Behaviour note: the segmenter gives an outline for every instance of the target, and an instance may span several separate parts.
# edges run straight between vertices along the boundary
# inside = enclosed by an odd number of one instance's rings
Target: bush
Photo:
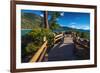
[[[49,29],[42,29],[42,32],[41,33],[43,34],[43,38],[45,35],[48,42],[48,47],[51,47],[54,43],[54,33]]]
[[[81,32],[77,31],[76,34],[77,32],[77,36],[79,36],[81,38],[88,39],[89,41],[90,37],[90,33],[88,32]]]
[[[48,47],[51,47],[53,45],[53,42],[54,42],[54,35],[53,32],[50,29],[46,29],[46,28],[37,28],[32,30],[32,31],[28,33],[27,35],[25,35],[26,38],[22,39],[22,42],[23,40],[26,40],[27,43],[24,42],[24,43],[22,44],[22,47],[24,45],[24,47],[22,49],[23,52],[24,52],[24,54],[28,55],[27,54],[32,54],[32,53],[35,53],[42,45],[44,43],[44,40],[43,40],[44,36],[45,36],[48,42]],[[27,39],[28,38],[28,39]]]
[[[82,32],[80,37],[82,38],[89,39],[91,37],[89,35],[91,34],[84,32]]]
[[[27,44],[27,46],[25,48],[27,53],[30,54],[36,52],[40,45],[37,45],[33,43],[31,43]]]

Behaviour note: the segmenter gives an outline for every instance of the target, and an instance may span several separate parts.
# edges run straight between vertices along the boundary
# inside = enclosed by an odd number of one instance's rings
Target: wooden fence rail
[[[39,62],[40,60],[41,62],[46,52],[47,48],[47,41],[45,41],[43,45],[41,47],[35,54],[31,59],[29,62],[37,62],[38,61]]]
[[[47,44],[48,44],[46,40],[44,43],[35,54],[31,59],[29,62],[41,62],[43,59],[46,53],[47,49]],[[55,36],[54,41],[55,42],[63,38],[63,34],[58,34],[60,35]]]
[[[54,43],[59,40],[63,38],[64,37],[62,33],[60,34],[55,36],[54,41]]]
[[[81,46],[81,47],[89,49],[88,48],[90,47],[88,45],[80,43],[78,40],[74,40],[74,43]]]

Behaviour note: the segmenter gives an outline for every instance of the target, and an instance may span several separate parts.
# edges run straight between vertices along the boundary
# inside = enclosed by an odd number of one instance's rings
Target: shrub
[[[35,53],[42,45],[44,43],[43,37],[44,38],[44,35],[46,38],[48,42],[48,47],[51,47],[53,45],[53,42],[54,42],[54,35],[53,32],[50,29],[46,29],[46,28],[37,28],[32,30],[32,31],[28,33],[27,35],[24,36],[27,37],[27,38],[24,38],[24,40],[26,40],[27,41],[27,43],[24,42],[22,45],[24,45],[24,47],[23,47],[23,51],[27,55],[27,54],[32,54],[32,53]],[[23,38],[22,41],[23,41]],[[27,38],[29,38],[27,39]],[[25,45],[24,44],[25,44]]]
[[[33,43],[31,43],[27,44],[27,46],[25,48],[27,53],[30,54],[36,52],[40,45],[37,45]]]
[[[49,29],[42,29],[42,32],[41,33],[43,34],[43,38],[45,35],[48,42],[48,47],[51,47],[54,43],[54,33]]]

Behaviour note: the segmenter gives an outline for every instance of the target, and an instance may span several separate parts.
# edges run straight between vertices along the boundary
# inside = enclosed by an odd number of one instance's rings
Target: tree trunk
[[[48,11],[44,11],[44,27],[48,29],[49,29],[48,18]]]

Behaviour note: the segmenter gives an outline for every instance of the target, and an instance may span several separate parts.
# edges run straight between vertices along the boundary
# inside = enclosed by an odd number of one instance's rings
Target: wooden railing
[[[82,42],[84,41],[76,40],[77,41],[74,40],[75,47],[74,52],[77,56],[77,58],[82,59],[89,59],[90,57],[90,50],[89,41],[85,43]],[[80,54],[80,52],[81,52],[81,53]]]
[[[63,38],[63,36],[64,38],[63,33],[60,34],[55,36],[54,41],[54,43],[59,40]]]
[[[90,47],[86,45],[79,42],[79,41],[75,42],[82,47],[84,48],[88,48]]]
[[[46,53],[47,49],[47,41],[44,42],[44,43],[38,50],[35,54],[31,59],[29,62],[41,62],[43,59]],[[63,38],[63,34],[60,34],[55,36],[54,41],[55,42]]]
[[[29,62],[37,62],[38,60],[38,62],[42,61],[43,58],[46,52],[47,48],[47,41],[45,41],[43,45],[42,45],[40,49],[39,47],[39,49],[31,59]]]
[[[89,48],[89,46],[80,42],[80,41],[76,39],[75,41],[74,39],[74,43],[77,45],[79,45],[84,48]]]

